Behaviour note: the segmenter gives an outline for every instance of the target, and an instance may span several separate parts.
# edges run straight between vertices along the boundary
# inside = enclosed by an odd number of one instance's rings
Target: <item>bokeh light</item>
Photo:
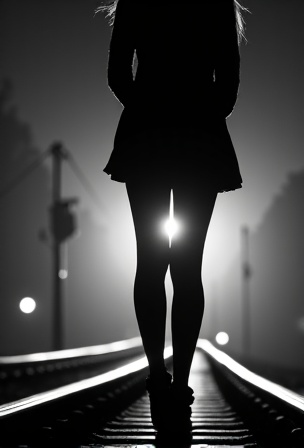
[[[218,332],[215,338],[216,342],[220,345],[226,345],[229,341],[229,335],[225,332]]]
[[[59,278],[63,280],[67,278],[68,276],[68,271],[65,269],[60,269],[58,274]]]
[[[35,309],[36,307],[36,303],[34,299],[30,297],[26,297],[21,300],[19,305],[20,309],[23,313],[28,314],[32,313]]]

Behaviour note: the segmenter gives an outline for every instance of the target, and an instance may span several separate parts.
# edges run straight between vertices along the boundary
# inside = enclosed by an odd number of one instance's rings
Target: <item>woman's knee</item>
[[[160,281],[164,281],[168,269],[169,263],[169,251],[161,251],[161,253],[148,252],[142,253],[138,253],[137,258],[137,262],[136,277],[138,281],[144,281],[148,284],[159,283]]]
[[[191,263],[187,263],[185,259],[185,263],[170,263],[170,273],[173,286],[175,292],[182,291],[202,291],[202,283],[201,266],[191,266]]]

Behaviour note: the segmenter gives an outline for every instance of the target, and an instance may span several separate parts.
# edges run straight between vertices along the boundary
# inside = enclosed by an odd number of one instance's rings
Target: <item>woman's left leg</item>
[[[137,320],[145,351],[149,364],[151,377],[164,376],[165,368],[163,355],[165,340],[166,300],[164,281],[169,262],[169,246],[168,239],[163,231],[162,226],[169,213],[170,187],[167,182],[162,182],[158,179],[142,179],[126,183],[127,191],[133,216],[137,245],[137,265],[134,289],[134,301]]]

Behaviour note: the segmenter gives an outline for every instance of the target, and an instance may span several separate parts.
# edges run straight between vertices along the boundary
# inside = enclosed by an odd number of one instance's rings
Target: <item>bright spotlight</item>
[[[177,223],[174,218],[171,218],[171,217],[166,221],[165,225],[165,229],[167,234],[168,234],[170,241],[171,241],[173,237],[176,233],[178,229],[178,227]]]
[[[176,234],[178,230],[179,226],[177,222],[174,217],[174,211],[173,196],[171,191],[170,202],[169,219],[165,221],[164,227],[169,239],[170,246],[171,246],[171,242],[173,238]]]
[[[215,338],[217,343],[220,345],[226,345],[229,341],[229,335],[225,332],[219,332],[216,336]]]
[[[29,314],[33,312],[34,311],[36,307],[36,303],[34,299],[30,297],[26,297],[21,300],[19,305],[20,309],[23,313]]]

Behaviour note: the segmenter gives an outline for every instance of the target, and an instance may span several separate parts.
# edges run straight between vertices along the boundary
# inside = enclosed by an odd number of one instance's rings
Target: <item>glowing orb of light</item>
[[[216,342],[220,345],[226,345],[229,341],[229,335],[225,332],[219,332],[216,336],[215,338]]]
[[[60,269],[58,274],[59,278],[63,280],[67,278],[68,276],[68,271],[65,269]]]
[[[20,309],[23,313],[29,314],[33,312],[34,311],[36,307],[36,303],[34,299],[30,297],[26,297],[21,300],[19,305]]]

